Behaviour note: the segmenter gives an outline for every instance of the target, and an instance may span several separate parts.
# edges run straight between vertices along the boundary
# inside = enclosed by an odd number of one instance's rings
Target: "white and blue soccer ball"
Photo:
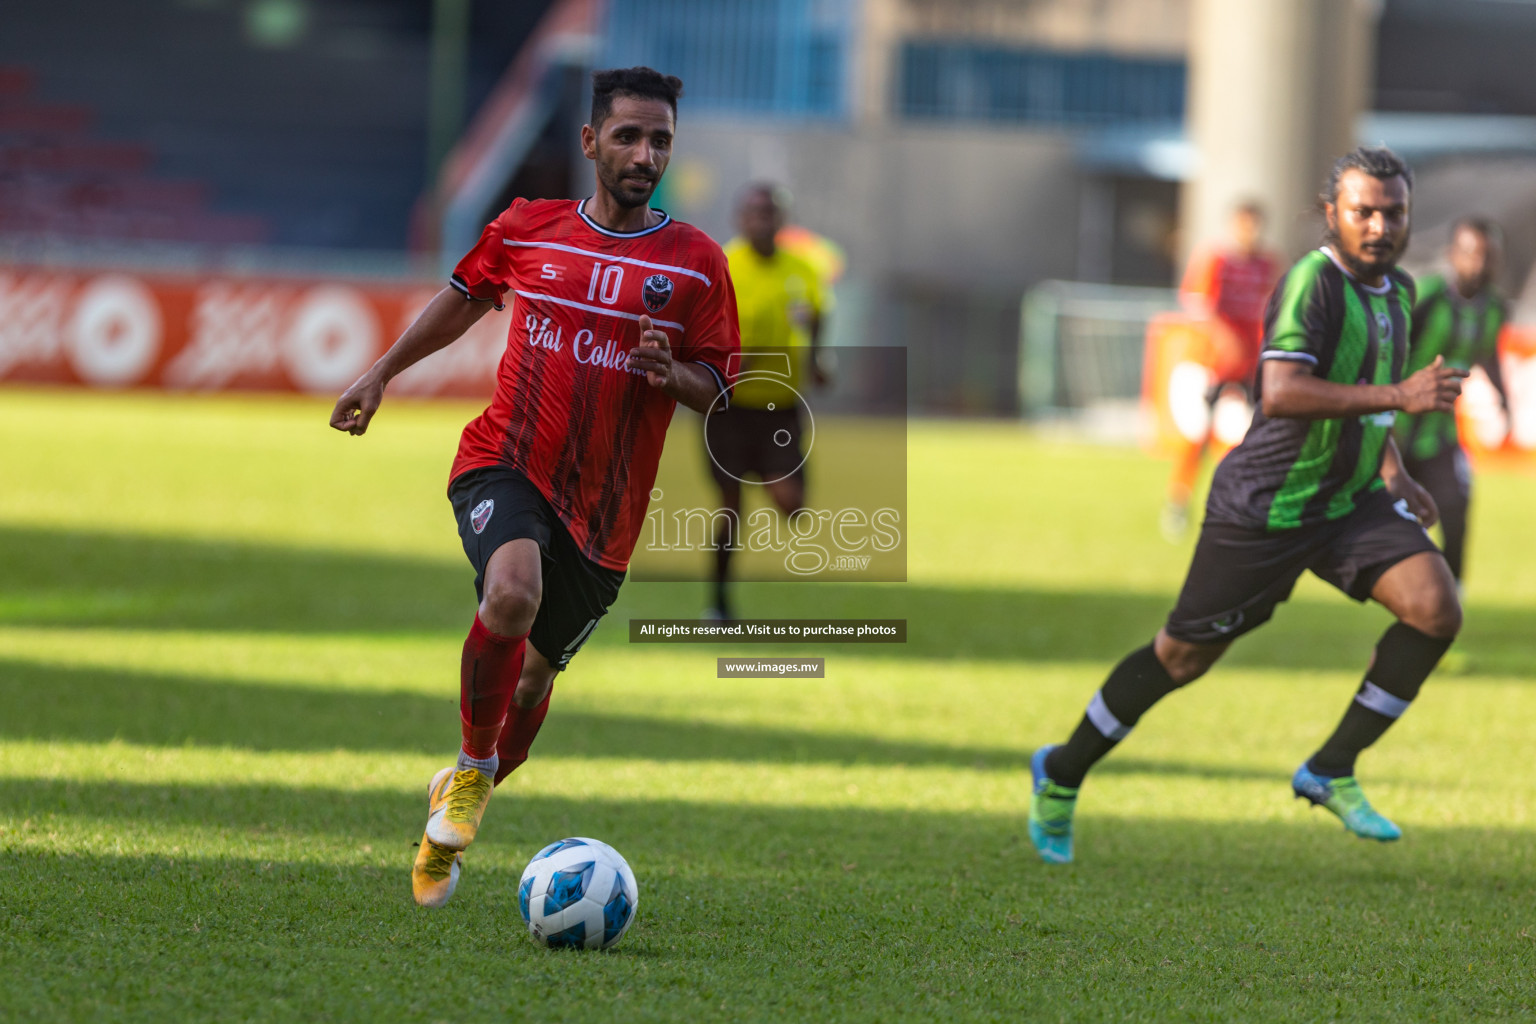
[[[632,923],[638,904],[638,889],[634,874],[623,857],[610,845],[588,838],[568,838],[546,846],[531,859],[521,878],[518,893],[519,909],[534,940],[547,947],[605,949],[617,944]]]

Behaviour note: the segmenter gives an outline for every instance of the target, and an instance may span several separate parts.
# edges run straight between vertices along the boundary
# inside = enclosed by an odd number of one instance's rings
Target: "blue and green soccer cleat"
[[[1292,785],[1295,795],[1332,812],[1342,821],[1346,830],[1359,837],[1385,842],[1399,839],[1403,833],[1399,827],[1376,811],[1365,796],[1357,780],[1352,776],[1330,777],[1314,774],[1304,763],[1294,775]]]
[[[1073,816],[1078,790],[1057,785],[1045,775],[1045,759],[1056,745],[1047,745],[1036,751],[1030,761],[1033,789],[1028,820],[1028,830],[1032,842],[1044,861],[1055,864],[1069,864],[1073,858]]]

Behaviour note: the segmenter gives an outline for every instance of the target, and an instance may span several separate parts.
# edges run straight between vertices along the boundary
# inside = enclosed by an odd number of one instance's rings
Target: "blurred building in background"
[[[1536,86],[1526,71],[1536,44],[1536,4],[1493,0],[549,0],[9,0],[0,11],[0,258],[28,262],[143,262],[431,280],[472,242],[482,224],[515,197],[585,195],[591,174],[577,147],[591,67],[647,63],[685,80],[678,148],[657,204],[723,238],[735,189],[752,178],[780,181],[795,194],[794,220],[837,241],[847,253],[834,341],[908,346],[913,409],[933,413],[1010,414],[1138,393],[1142,326],[1169,302],[1182,255],[1209,233],[1233,198],[1259,196],[1270,206],[1274,240],[1291,255],[1316,237],[1310,198],[1330,157],[1355,140],[1391,143],[1418,166],[1416,263],[1429,264],[1450,219],[1472,210],[1498,219],[1508,231],[1506,288],[1518,295],[1536,255]],[[1020,352],[1020,299],[1034,288],[1033,337]]]
[[[842,244],[849,260],[833,332],[838,342],[908,346],[914,404],[929,411],[998,413],[1016,410],[1018,303],[1025,286],[1043,279],[1113,273],[1084,261],[1084,202],[1100,217],[1107,188],[1084,180],[1079,152],[1085,136],[1134,126],[1177,133],[1185,103],[1186,0],[997,0],[960,4],[929,0],[560,0],[517,70],[451,159],[439,192],[444,259],[470,245],[481,224],[511,196],[505,185],[529,169],[523,153],[540,134],[578,123],[582,86],[563,70],[574,64],[648,64],[681,76],[686,87],[677,150],[658,203],[722,238],[730,231],[733,193],[749,180],[770,179],[787,185],[795,197],[794,219]],[[1164,283],[1171,279],[1177,183],[1138,173],[1121,184],[1124,226],[1100,260],[1120,260],[1123,278]],[[590,171],[578,162],[572,189],[585,189]]]

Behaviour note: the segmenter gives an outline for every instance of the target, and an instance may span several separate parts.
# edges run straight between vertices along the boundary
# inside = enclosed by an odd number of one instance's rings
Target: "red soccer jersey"
[[[1248,256],[1219,250],[1212,250],[1197,256],[1191,263],[1182,286],[1184,293],[1203,298],[1213,314],[1227,321],[1236,328],[1261,325],[1267,300],[1279,273],[1277,261],[1269,254],[1261,251]]]
[[[1239,349],[1218,354],[1217,374],[1221,380],[1248,381],[1257,367],[1262,340],[1264,310],[1279,272],[1278,262],[1269,254],[1261,251],[1247,256],[1237,253],[1212,250],[1197,255],[1191,262],[1181,288],[1187,299],[1192,299],[1230,328]]]
[[[639,318],[644,313],[668,338],[674,360],[705,365],[726,388],[729,359],[740,347],[734,292],[721,247],[701,231],[666,217],[657,226],[631,234],[608,231],[586,216],[580,201],[518,199],[488,226],[454,272],[452,285],[469,297],[501,304],[508,289],[517,295],[508,342],[491,405],[463,431],[451,478],[475,468],[505,463],[521,472],[547,497],[585,556],[610,569],[626,569],[643,522],[675,401],[626,366],[628,352],[640,343]]]

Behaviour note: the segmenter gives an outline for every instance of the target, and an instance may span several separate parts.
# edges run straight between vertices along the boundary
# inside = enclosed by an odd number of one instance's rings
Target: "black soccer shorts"
[[[475,580],[477,599],[482,599],[486,564],[497,549],[514,539],[531,538],[538,543],[542,557],[542,599],[529,634],[529,642],[556,670],[563,670],[591,634],[616,598],[626,573],[603,567],[583,554],[544,495],[522,473],[505,465],[469,470],[453,480],[449,492],[464,550],[477,573]]]
[[[1471,467],[1465,452],[1459,445],[1452,445],[1426,460],[1404,459],[1404,469],[1431,494],[1439,512],[1444,552],[1453,574],[1460,580],[1463,574],[1472,485]]]
[[[804,456],[801,419],[797,405],[773,410],[734,406],[713,413],[705,419],[706,452],[712,476],[722,489],[753,475],[765,482],[788,478],[804,480]]]
[[[1302,572],[1309,570],[1356,601],[1365,601],[1382,575],[1397,563],[1422,552],[1440,552],[1428,535],[1401,503],[1382,490],[1365,496],[1355,511],[1337,521],[1275,532],[1208,521],[1202,528],[1190,568],[1179,598],[1164,627],[1169,636],[1181,641],[1206,644],[1228,642],[1268,621],[1279,604],[1288,599]]]
[[[1448,512],[1459,512],[1462,519],[1470,501],[1472,480],[1470,463],[1462,447],[1453,445],[1446,448],[1436,455],[1423,460],[1404,457],[1404,468],[1412,478],[1428,490],[1444,518]]]

